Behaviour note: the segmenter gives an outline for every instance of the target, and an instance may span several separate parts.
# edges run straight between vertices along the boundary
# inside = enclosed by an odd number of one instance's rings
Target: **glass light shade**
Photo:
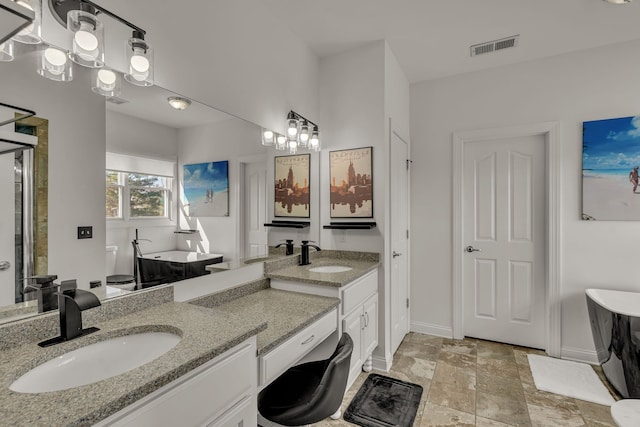
[[[287,135],[290,139],[296,138],[298,133],[298,120],[294,118],[289,118],[288,120]]]
[[[276,147],[274,147],[278,150],[285,150],[287,147],[287,139],[284,135],[278,134],[276,138]]]
[[[263,129],[262,136],[262,145],[267,146],[269,146],[274,145],[275,141],[275,136],[273,131],[267,129]]]
[[[41,33],[41,0],[13,0],[19,5],[34,12],[34,21],[29,25],[24,28],[11,38],[21,43],[30,44],[38,44],[42,42]]]
[[[303,121],[300,127],[299,136],[298,135],[299,145],[302,147],[307,147],[307,146],[310,136],[310,135],[308,123],[305,119],[305,121]]]
[[[315,126],[311,137],[309,140],[308,146],[309,150],[318,151],[320,151],[320,147],[319,132]]]
[[[605,1],[612,4],[624,4],[629,3],[633,0],[603,0]]]
[[[295,140],[289,140],[288,145],[290,154],[296,154],[298,145],[298,142]]]
[[[48,47],[41,52],[40,57],[40,62],[38,70],[37,69],[38,74],[51,80],[64,82],[73,80],[73,69],[71,61],[68,60],[67,54],[65,51],[52,47]]]
[[[95,77],[93,82],[92,91],[106,97],[115,97],[119,95],[121,90],[121,83],[120,76],[114,71],[106,69],[100,69],[95,72]]]
[[[72,34],[72,50],[69,54],[69,58],[74,62],[80,65],[91,68],[100,68],[104,66],[104,27],[101,21],[96,18],[96,16],[88,12],[79,10],[73,10],[68,12],[67,19],[67,28]]]
[[[126,54],[128,70],[125,74],[125,78],[128,82],[138,86],[152,86],[154,82],[153,51],[151,47],[143,38],[131,37],[126,41]],[[134,35],[143,35],[138,33],[134,32]]]
[[[13,40],[9,39],[0,45],[0,61],[6,62],[13,61],[15,56],[14,55],[14,44]]]

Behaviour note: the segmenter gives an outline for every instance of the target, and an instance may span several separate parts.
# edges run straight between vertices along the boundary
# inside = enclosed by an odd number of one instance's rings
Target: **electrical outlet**
[[[78,226],[77,229],[77,238],[80,239],[91,239],[92,237],[92,226]]]

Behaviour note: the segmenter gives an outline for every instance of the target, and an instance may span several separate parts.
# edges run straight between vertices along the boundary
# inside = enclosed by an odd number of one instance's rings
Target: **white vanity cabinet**
[[[126,426],[145,427],[182,426],[233,427],[257,425],[257,377],[256,336],[248,340],[184,375],[100,422],[95,426]]]
[[[270,279],[272,288],[339,298],[341,302],[339,309],[339,316],[341,331],[349,333],[354,343],[354,347],[351,359],[349,386],[355,379],[361,370],[370,371],[372,367],[372,354],[378,343],[378,271],[375,269],[341,287],[312,284],[279,279]]]

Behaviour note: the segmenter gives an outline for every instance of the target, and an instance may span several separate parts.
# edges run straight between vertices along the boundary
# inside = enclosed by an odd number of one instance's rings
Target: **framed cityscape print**
[[[310,160],[310,154],[303,154],[301,155],[280,156],[274,158],[275,164],[274,217],[309,218],[310,214],[309,202]]]
[[[228,169],[228,161],[222,161],[194,164],[185,164],[183,168],[183,205],[187,216],[212,217],[224,217],[229,216],[229,192]]]
[[[638,169],[640,165],[640,116],[626,117],[583,122],[582,209],[582,220],[640,220],[640,201],[639,174]]]
[[[329,152],[330,174],[330,218],[373,218],[372,163],[372,146],[354,149]]]

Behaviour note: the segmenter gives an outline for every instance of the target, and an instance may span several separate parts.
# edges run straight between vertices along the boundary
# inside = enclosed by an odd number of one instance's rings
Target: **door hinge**
[[[409,229],[407,229],[406,232],[406,238],[409,239]]]
[[[409,159],[406,159],[406,169],[409,170],[410,165],[413,161]]]
[[[409,298],[407,298],[406,301],[406,308],[409,308],[410,303],[409,302]]]

